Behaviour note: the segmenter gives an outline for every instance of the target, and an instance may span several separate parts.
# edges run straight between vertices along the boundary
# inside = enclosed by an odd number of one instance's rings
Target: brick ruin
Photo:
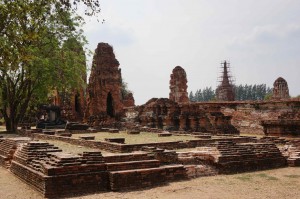
[[[82,154],[76,155],[62,152],[59,148],[45,142],[37,141],[30,141],[22,138],[18,138],[24,142],[20,143],[15,139],[0,140],[0,152],[5,155],[0,157],[0,162],[9,161],[5,165],[9,168],[11,172],[48,198],[52,198],[99,192],[100,191],[114,191],[146,187],[163,184],[170,181],[187,179],[186,170],[183,165],[177,164],[167,165],[163,165],[150,154],[142,152],[131,154],[125,154],[102,156],[101,152],[83,152]],[[11,152],[1,152],[8,147]]]
[[[173,70],[171,75],[170,76],[170,88],[169,99],[178,103],[182,103],[189,102],[188,94],[187,89],[187,79],[185,70],[181,67],[180,66],[176,66]]]
[[[123,99],[123,103],[124,107],[131,107],[135,106],[135,101],[132,93],[129,93],[125,95]]]
[[[169,99],[165,98],[153,98],[151,99],[143,105],[137,107],[133,110],[127,109],[126,116],[127,114],[127,119],[138,122],[140,126],[162,129],[172,131],[188,131],[207,132],[215,134],[239,134],[239,132],[231,123],[231,116],[226,116],[221,112],[221,108],[218,104],[210,105],[206,104],[189,102],[187,91],[187,80],[185,71],[181,66],[176,66],[173,70],[170,76],[170,90]]]
[[[264,129],[264,134],[268,136],[272,136],[291,137],[300,137],[300,112],[295,110],[293,111],[289,111],[282,114],[275,120],[262,120],[261,123]]]
[[[170,181],[209,175],[225,174],[291,166],[300,166],[300,139],[290,140],[282,137],[300,137],[300,129],[299,100],[286,100],[288,93],[288,89],[286,81],[279,78],[274,83],[273,97],[275,101],[263,102],[234,102],[234,93],[227,62],[223,62],[223,73],[221,82],[216,91],[218,102],[189,102],[187,91],[187,80],[185,70],[179,66],[173,69],[170,81],[170,91],[169,98],[153,98],[143,105],[134,107],[134,99],[132,93],[122,91],[122,79],[118,61],[115,57],[112,47],[106,43],[99,43],[95,52],[89,83],[86,96],[87,104],[82,106],[84,91],[76,91],[70,101],[73,108],[69,108],[70,112],[81,112],[85,106],[85,120],[92,121],[91,125],[98,126],[97,130],[118,133],[121,128],[128,130],[128,134],[138,134],[142,131],[151,133],[155,133],[159,136],[180,136],[188,133],[198,138],[194,140],[132,144],[126,144],[125,138],[108,138],[104,141],[94,140],[95,136],[81,136],[81,138],[71,138],[73,131],[66,132],[54,131],[24,131],[30,138],[0,138],[0,165],[6,168],[47,197],[62,197],[77,194],[83,194],[101,191],[115,191],[149,187],[162,184]],[[76,155],[62,152],[58,147],[43,141],[31,141],[34,139],[57,140],[76,145],[84,146],[114,153],[124,153],[103,156],[100,152],[86,152]],[[267,136],[260,139],[252,137],[238,135],[241,131],[249,133],[263,131]],[[123,120],[118,129],[101,128],[107,124],[110,128],[114,122]],[[176,152],[177,149],[192,149],[187,152]],[[281,101],[276,99],[286,99]],[[86,131],[91,133],[96,131]]]
[[[204,106],[200,103],[196,103],[180,104],[172,100],[165,98],[153,98],[143,105],[138,108],[138,112],[137,119],[141,126],[147,126],[153,128],[158,128],[168,130],[177,130],[205,132],[209,132],[215,134],[219,133],[224,134],[239,134],[238,130],[233,126],[231,124],[231,117],[223,115],[220,110],[221,107],[217,105],[215,106]]]
[[[85,93],[83,88],[80,88],[80,89],[72,91],[71,94],[61,93],[54,91],[54,95],[53,100],[51,104],[58,106],[61,108],[61,114],[62,118],[63,118],[70,121],[82,121],[84,116],[84,112],[86,104],[85,97]]]
[[[292,116],[293,114],[287,117],[285,114],[298,113],[299,115],[300,109],[300,100],[296,98],[296,99],[290,98],[292,99],[281,100],[259,101],[245,101],[223,102],[217,102],[221,107],[221,111],[224,115],[232,117],[231,124],[237,128],[241,133],[248,134],[258,134],[263,135],[265,134],[264,130],[264,126],[262,125],[262,121],[269,121],[271,120],[279,122],[285,118],[285,120],[290,120],[292,125],[293,120],[297,120],[297,117]],[[216,103],[203,103],[209,106]],[[284,134],[281,135],[284,136]]]
[[[121,70],[119,67],[119,62],[116,58],[112,46],[106,43],[99,43],[95,51],[91,72],[89,79],[89,83],[87,89],[87,107],[85,113],[85,117],[86,119],[92,116],[97,117],[99,121],[109,118],[119,119],[123,114],[123,110],[124,106],[134,106],[134,102],[133,95],[129,93],[124,94],[122,91],[122,81]]]
[[[229,72],[229,62],[228,64],[225,60],[223,64],[222,62],[223,67],[221,68],[223,69],[221,78],[220,79],[220,85],[217,87],[216,92],[216,99],[219,101],[234,101],[235,97],[234,89],[233,86]]]
[[[273,91],[272,98],[275,99],[286,99],[290,98],[289,94],[289,90],[287,82],[284,78],[280,77],[278,78],[277,78],[273,85]]]
[[[273,168],[277,168],[286,166],[286,160],[274,143],[244,143],[238,144],[234,142],[230,141],[220,141],[209,146],[199,147],[195,150],[191,152],[181,153],[179,159],[182,163],[194,161],[203,162],[211,166],[216,169],[219,174],[225,174],[260,170]]]
[[[73,196],[79,194],[95,193],[101,191],[116,191],[149,187],[164,184],[171,181],[210,175],[222,174],[226,174],[275,168],[287,166],[300,166],[300,140],[280,140],[281,145],[285,143],[281,150],[273,143],[280,139],[273,137],[266,137],[262,139],[241,139],[239,143],[230,136],[214,140],[210,138],[195,140],[197,142],[203,142],[197,148],[195,144],[192,151],[186,152],[177,152],[173,150],[166,150],[162,142],[159,148],[154,146],[143,146],[139,152],[108,155],[103,156],[100,152],[86,152],[76,155],[64,152],[53,145],[43,141],[32,141],[27,138],[14,138],[0,139],[0,161],[1,165],[9,169],[13,173],[48,198],[56,197]],[[182,143],[178,142],[173,148],[179,147]],[[122,145],[115,142],[113,145]],[[173,149],[170,143],[168,148]],[[91,143],[94,141],[85,141]]]

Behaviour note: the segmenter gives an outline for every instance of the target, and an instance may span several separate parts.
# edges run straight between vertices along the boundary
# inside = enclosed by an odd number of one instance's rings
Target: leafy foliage
[[[248,84],[244,85],[241,85],[235,86],[235,100],[239,101],[248,100],[263,100],[268,99],[268,96],[272,96],[272,90],[271,88],[266,86],[266,84],[262,84],[256,85],[257,84],[251,85],[246,85]],[[211,101],[215,100],[215,89],[214,91],[211,87],[207,87],[202,90],[200,89],[195,92],[195,94],[191,91],[189,95],[190,102],[191,101],[197,102],[204,101]]]
[[[128,83],[124,81],[123,77],[121,80],[122,81],[121,84],[121,93],[122,99],[125,99],[128,94],[131,93],[132,93],[132,91],[128,89]]]
[[[86,42],[81,30],[79,28],[84,19],[75,13],[78,3],[83,2],[87,7],[86,14],[91,15],[100,10],[98,1],[90,0],[17,0],[12,1],[8,0],[2,0],[0,3],[0,59],[0,110],[5,120],[7,130],[12,131],[16,131],[17,125],[24,115],[30,103],[47,100],[49,91],[55,89],[61,90],[76,87],[81,81],[84,68],[76,66],[83,62],[84,54],[78,54],[74,48],[75,43],[77,42],[76,46],[83,46]]]

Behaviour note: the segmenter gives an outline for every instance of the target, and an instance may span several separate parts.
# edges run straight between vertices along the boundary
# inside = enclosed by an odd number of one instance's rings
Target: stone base
[[[118,143],[123,144],[125,143],[125,138],[105,138],[105,141],[110,142]]]

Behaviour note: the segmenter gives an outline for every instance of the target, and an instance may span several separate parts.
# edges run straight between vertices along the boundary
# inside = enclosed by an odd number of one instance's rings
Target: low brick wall
[[[177,166],[169,166],[156,168],[146,169],[129,170],[123,171],[117,171],[109,172],[109,177],[111,190],[115,191],[131,189],[138,187],[141,188],[157,185],[171,181],[176,180],[186,179],[187,178],[186,169],[181,165],[182,166],[175,165]]]
[[[10,169],[10,171],[22,180],[26,182],[26,183],[30,185],[35,189],[44,195],[45,195],[46,191],[45,189],[46,185],[46,180],[47,176],[23,165],[13,160]]]
[[[144,160],[142,161],[138,161],[122,162],[110,163],[106,163],[106,167],[108,171],[116,171],[127,170],[140,169],[153,168],[158,167],[160,166],[160,162],[157,160]]]
[[[2,139],[0,141],[0,166],[5,167],[9,167],[11,163],[12,159],[16,149],[19,144],[29,142],[30,140],[29,138],[25,137],[20,137],[16,138]]]
[[[84,146],[98,149],[111,152],[121,153],[125,153],[142,150],[143,147],[153,147],[167,149],[171,150],[176,149],[187,148],[191,148],[203,146],[206,146],[212,143],[220,141],[233,141],[237,143],[251,142],[255,142],[256,140],[250,137],[230,137],[226,138],[208,139],[191,140],[183,142],[182,141],[164,142],[151,143],[135,144],[122,144],[102,141],[90,140],[85,140],[74,138],[60,136],[40,134],[33,134],[34,138],[38,139],[42,139],[57,140],[66,142],[71,144]]]
[[[186,178],[186,170],[183,165],[161,166],[159,161],[154,159],[154,157],[143,152],[131,154],[123,154],[112,156],[114,155],[103,157],[101,152],[85,152],[81,155],[76,155],[62,152],[60,149],[53,145],[43,141],[31,141],[19,146],[14,154],[10,170],[18,177],[48,198],[71,196],[79,194],[95,193],[101,191],[133,189],[148,187],[158,184]]]
[[[133,153],[131,154],[124,154],[108,155],[103,157],[103,158],[106,163],[121,162],[136,161],[149,160],[154,158],[150,156],[146,153]]]
[[[78,173],[65,175],[61,175],[47,176],[15,161],[13,161],[10,168],[11,172],[30,185],[35,189],[41,193],[46,197],[49,198],[66,196],[70,196],[76,194],[91,193],[101,191],[108,191],[109,189],[108,176],[107,172],[103,171],[96,172],[82,173]],[[68,169],[67,167],[63,169]]]
[[[261,170],[268,169],[283,167],[287,165],[286,160],[274,143],[249,143],[237,144],[233,142],[229,141],[222,141],[224,142],[219,142],[209,147],[198,148],[198,151],[192,152],[191,157],[194,158],[196,157],[200,160],[202,160],[208,164],[214,165],[217,169],[219,173],[223,173],[227,174],[240,172]]]

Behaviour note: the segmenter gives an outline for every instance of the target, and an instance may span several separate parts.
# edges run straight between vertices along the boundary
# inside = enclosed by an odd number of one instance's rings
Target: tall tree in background
[[[251,85],[246,85],[248,84],[244,85],[241,85],[235,86],[235,100],[239,101],[248,100],[263,100],[269,98],[266,96],[270,96],[272,92],[271,88],[266,86],[266,84],[261,84],[255,85],[257,84]],[[199,102],[204,101],[210,101],[215,100],[215,89],[214,91],[211,87],[207,87],[203,89],[204,90],[199,89],[195,92],[195,96],[191,90],[189,97],[191,101]]]
[[[261,84],[255,85],[257,84],[251,85],[247,85],[247,84],[245,85],[241,85],[235,86],[235,98],[237,101],[250,100],[264,100],[266,95],[269,95],[272,91],[272,89],[271,88],[266,86],[266,84]]]
[[[81,70],[72,70],[71,66],[67,64],[68,60],[77,59],[73,56],[66,57],[64,53],[63,42],[70,38],[74,39],[83,45],[86,41],[79,27],[84,19],[76,14],[76,9],[80,2],[86,5],[86,15],[92,15],[100,11],[99,5],[98,1],[90,0],[13,0],[0,0],[0,100],[0,109],[5,121],[7,131],[16,132],[18,123],[22,120],[30,102],[34,97],[37,98],[47,97],[47,92],[52,89],[68,85],[72,86],[76,82],[81,81],[78,79]]]
[[[195,94],[194,96],[192,90],[189,95],[190,102],[191,101],[196,102],[207,101],[211,101],[215,99],[215,90],[212,89],[212,87],[207,87],[202,90],[200,89],[195,92]]]

